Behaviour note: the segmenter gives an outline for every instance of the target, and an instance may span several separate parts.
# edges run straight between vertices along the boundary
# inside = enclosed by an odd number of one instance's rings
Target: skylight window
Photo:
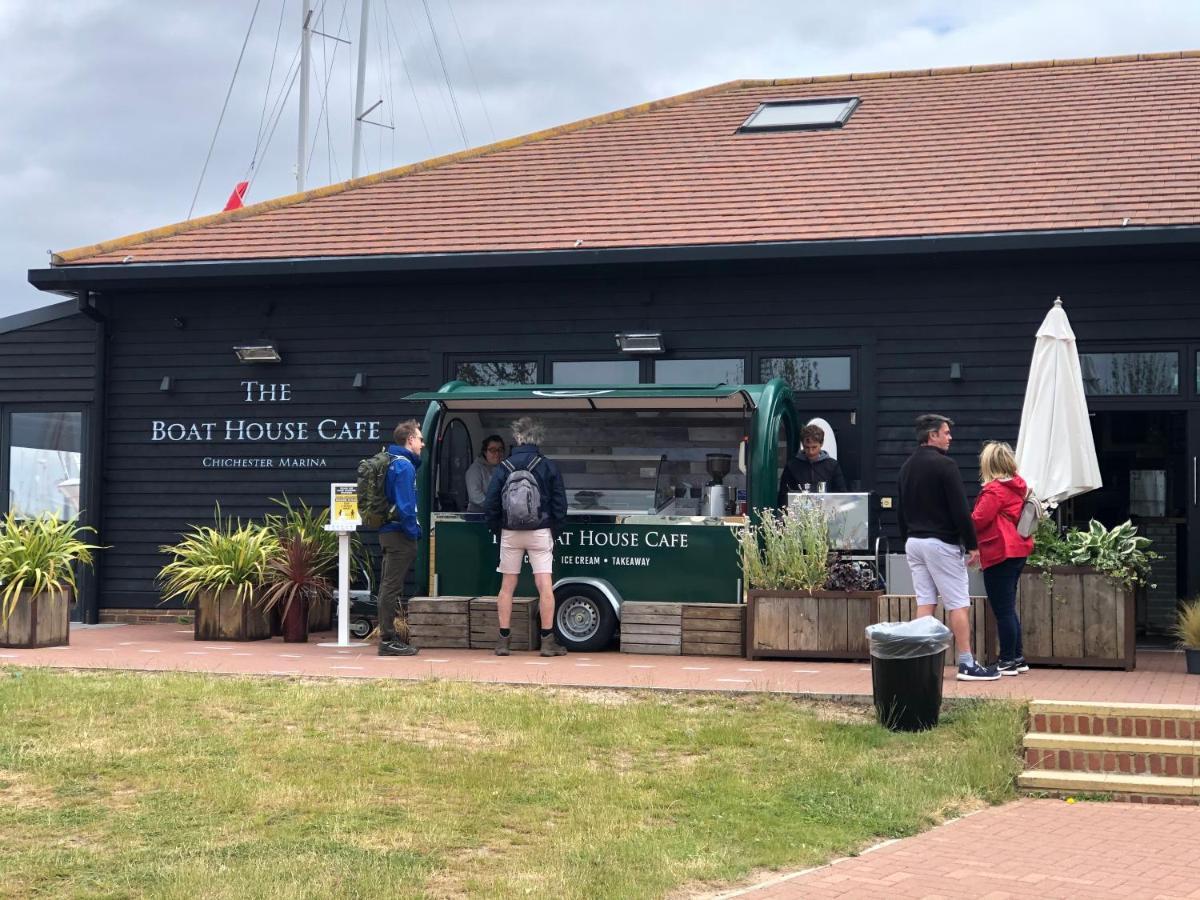
[[[784,100],[763,102],[737,131],[744,132],[831,129],[842,127],[859,105],[859,97],[827,98],[807,100]]]

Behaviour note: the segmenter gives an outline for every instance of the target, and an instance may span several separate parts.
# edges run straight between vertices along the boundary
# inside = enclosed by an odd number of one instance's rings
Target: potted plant
[[[1135,589],[1150,582],[1151,562],[1158,557],[1129,520],[1111,529],[1092,519],[1086,529],[1071,528],[1062,534],[1052,520],[1043,520],[1035,536],[1035,547],[1019,583],[1018,612],[1022,627],[1025,656],[1028,661],[1043,664],[1132,669],[1134,665]]]
[[[309,630],[311,604],[323,602],[328,605],[332,597],[332,586],[323,573],[328,571],[332,558],[336,558],[336,550],[331,554],[325,543],[297,534],[286,536],[279,546],[278,553],[268,561],[267,582],[261,597],[262,604],[267,610],[280,609],[284,642],[306,642]]]
[[[77,564],[91,565],[92,551],[100,548],[83,540],[81,536],[95,530],[72,520],[63,520],[49,513],[30,518],[19,518],[11,511],[0,524],[0,647],[33,648],[67,645],[69,641],[69,607],[76,589],[75,570]]]
[[[280,554],[279,541],[272,530],[258,524],[222,519],[218,508],[214,526],[195,526],[175,544],[160,547],[174,558],[160,570],[159,577],[163,585],[164,602],[178,596],[195,605],[195,639],[200,640],[260,640],[270,637],[270,626],[259,593],[266,581],[269,562]]]
[[[1200,675],[1200,599],[1196,599],[1183,606],[1179,613],[1174,632],[1185,652],[1187,673]]]
[[[338,543],[337,533],[327,530],[330,511],[326,508],[315,509],[302,500],[294,501],[285,494],[280,498],[271,498],[273,502],[282,508],[281,512],[267,515],[264,522],[274,531],[282,546],[292,537],[298,537],[315,547],[313,563],[316,567],[311,574],[322,577],[331,584],[329,591],[306,592],[308,613],[307,632],[327,631],[333,627],[333,604],[334,592],[332,585],[336,578]],[[351,535],[352,576],[363,565],[369,565],[369,560],[357,535]],[[273,607],[282,611],[283,607],[277,604]]]
[[[741,537],[743,572],[748,588],[747,631],[747,655],[752,659],[768,656],[849,659],[866,658],[869,653],[864,631],[866,626],[876,621],[879,591],[874,589],[876,578],[861,566],[831,553],[828,523],[821,508],[803,505],[780,513],[769,510],[760,511],[760,524],[746,528]]]

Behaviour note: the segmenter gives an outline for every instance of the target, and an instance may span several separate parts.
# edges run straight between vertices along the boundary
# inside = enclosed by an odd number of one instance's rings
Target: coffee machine
[[[724,477],[729,474],[732,463],[732,458],[731,454],[709,453],[706,457],[706,469],[711,479],[704,489],[702,505],[702,514],[711,517],[722,517],[726,515],[727,505],[727,488],[723,483]]]

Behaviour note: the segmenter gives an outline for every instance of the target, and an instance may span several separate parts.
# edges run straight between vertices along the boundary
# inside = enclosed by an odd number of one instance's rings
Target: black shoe
[[[957,680],[962,681],[990,681],[999,680],[1001,676],[995,667],[992,666],[986,667],[976,663],[969,666],[965,664],[958,665]]]
[[[378,656],[391,656],[400,657],[417,655],[418,649],[406,643],[398,641],[388,641],[380,643],[378,651]]]
[[[1006,661],[1001,659],[996,668],[1001,676],[1016,676],[1021,673],[1016,660]]]
[[[1018,656],[1015,662],[1017,672],[1023,674],[1029,672],[1030,668],[1028,664],[1023,656]]]

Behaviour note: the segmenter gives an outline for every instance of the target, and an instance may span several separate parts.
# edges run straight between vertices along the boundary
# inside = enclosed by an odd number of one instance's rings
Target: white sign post
[[[338,640],[334,642],[321,642],[318,646],[346,648],[367,646],[362,642],[351,642],[349,633],[350,603],[350,536],[361,524],[357,501],[357,485],[353,483],[331,483],[330,521],[325,530],[338,533]]]

